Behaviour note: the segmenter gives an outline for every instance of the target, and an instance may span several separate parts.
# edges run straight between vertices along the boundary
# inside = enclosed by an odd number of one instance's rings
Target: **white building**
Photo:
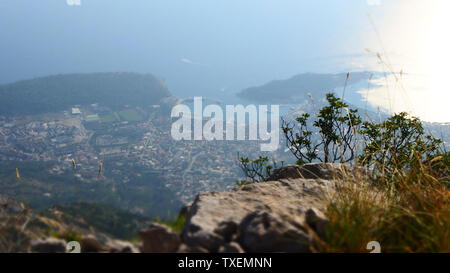
[[[72,114],[75,115],[80,115],[81,113],[80,109],[75,107],[76,108],[72,108]]]

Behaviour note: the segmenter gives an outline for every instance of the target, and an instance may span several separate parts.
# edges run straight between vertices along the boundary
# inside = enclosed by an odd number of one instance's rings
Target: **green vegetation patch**
[[[177,232],[181,232],[183,229],[185,225],[186,219],[186,214],[180,214],[178,216],[166,219],[162,219],[158,217],[152,219],[155,221],[155,222],[166,225],[168,227]]]
[[[140,121],[143,119],[141,115],[139,115],[139,114],[136,110],[132,109],[127,109],[129,110],[125,110],[118,112],[119,115],[122,120],[132,122]]]
[[[117,121],[117,120],[114,114],[113,113],[110,113],[106,114],[102,114],[100,117],[101,122],[104,123],[112,123]]]

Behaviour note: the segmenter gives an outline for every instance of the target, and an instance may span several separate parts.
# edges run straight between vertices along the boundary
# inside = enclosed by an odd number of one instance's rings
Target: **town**
[[[111,109],[98,103],[85,106],[77,105],[62,112],[28,116],[0,117],[0,161],[38,161],[55,162],[47,172],[61,174],[76,167],[76,177],[78,181],[89,183],[96,181],[102,182],[111,179],[125,183],[131,182],[127,171],[144,169],[150,171],[162,179],[165,186],[176,194],[182,202],[190,202],[198,191],[224,190],[233,187],[241,175],[237,166],[237,152],[246,155],[259,153],[260,145],[258,141],[211,141],[203,140],[189,141],[185,140],[175,141],[170,134],[170,118],[162,113],[160,105],[150,105],[146,110],[138,107],[123,106],[123,109]],[[103,171],[99,173],[100,163]]]

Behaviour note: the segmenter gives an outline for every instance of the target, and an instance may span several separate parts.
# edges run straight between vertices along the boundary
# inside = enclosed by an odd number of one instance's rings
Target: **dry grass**
[[[431,165],[427,166],[420,162],[404,175],[399,172],[397,176],[391,178],[395,183],[396,187],[388,187],[393,183],[381,183],[365,177],[347,177],[338,182],[339,186],[335,195],[330,198],[326,215],[329,221],[324,238],[318,239],[314,249],[319,252],[367,252],[367,243],[371,241],[378,241],[381,245],[381,252],[450,252],[450,197],[448,187],[449,177],[436,175],[432,170]],[[448,175],[448,164],[444,172]]]
[[[23,204],[19,203],[14,204],[15,208],[13,213],[8,212],[10,203],[9,199],[0,198],[0,253],[11,252],[23,252],[28,244],[29,238],[26,233],[27,226],[29,222],[31,216],[28,210]]]

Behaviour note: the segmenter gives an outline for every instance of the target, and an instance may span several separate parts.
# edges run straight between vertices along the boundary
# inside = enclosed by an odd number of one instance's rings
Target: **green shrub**
[[[344,163],[354,161],[356,150],[356,140],[357,130],[362,121],[356,109],[348,108],[348,105],[338,98],[332,93],[328,93],[326,97],[328,105],[320,109],[312,126],[315,130],[313,131],[309,130],[308,125],[309,114],[304,114],[296,119],[296,124],[292,124],[283,120],[282,125],[282,130],[286,139],[287,146],[297,159],[297,163],[300,165],[314,161],[327,162],[339,162]],[[319,141],[313,141],[313,135],[317,132],[319,136]]]
[[[240,158],[238,154],[239,165],[244,174],[246,178],[250,179],[250,181],[237,181],[238,186],[247,184],[257,182],[267,181],[269,177],[273,174],[273,172],[277,167],[276,161],[269,165],[269,159],[266,157],[259,156],[259,158],[255,160],[251,160],[246,157],[241,157]]]
[[[364,122],[360,133],[365,141],[362,154],[359,159],[361,165],[369,167],[376,176],[389,179],[395,177],[395,172],[405,173],[416,167],[417,164],[429,161],[441,154],[440,147],[442,141],[424,133],[424,129],[420,120],[414,117],[409,118],[407,113],[401,112],[390,117],[385,121],[380,123]]]

